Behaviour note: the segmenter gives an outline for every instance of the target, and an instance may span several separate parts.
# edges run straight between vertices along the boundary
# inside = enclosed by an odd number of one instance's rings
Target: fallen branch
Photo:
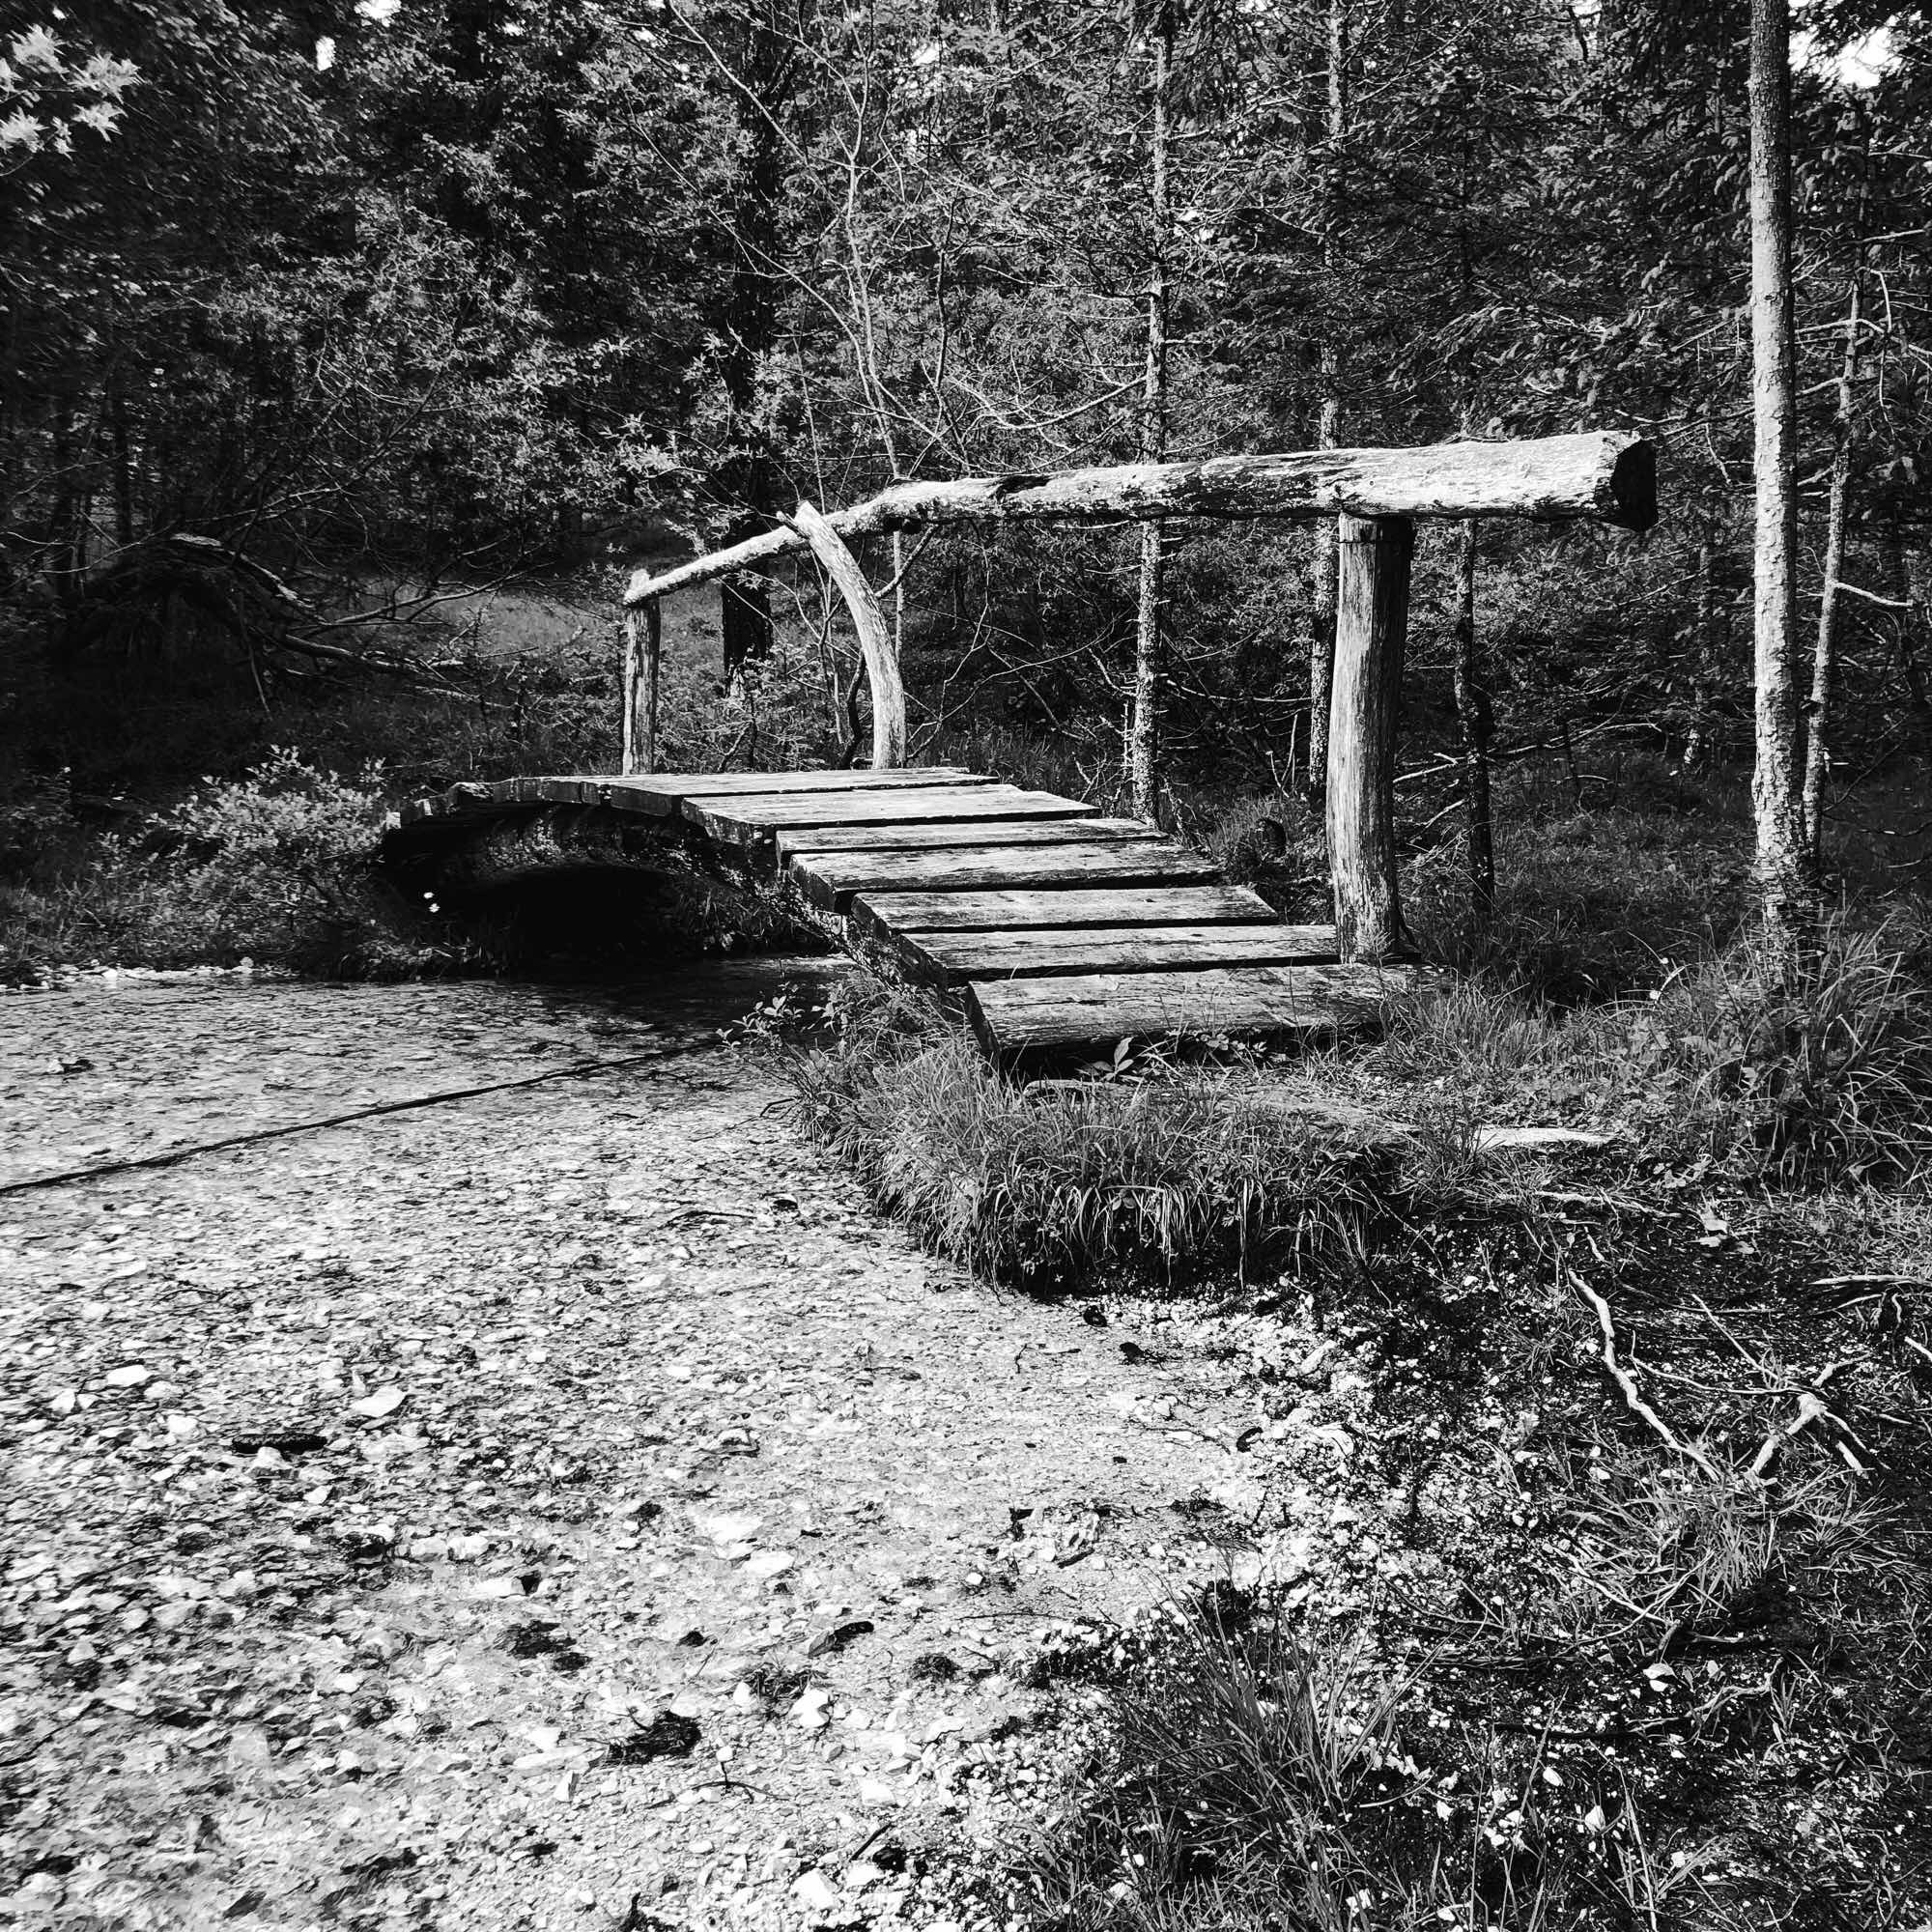
[[[1571,1281],[1595,1311],[1604,1339],[1600,1359],[1620,1389],[1631,1410],[1648,1424],[1672,1452],[1691,1462],[1714,1478],[1719,1472],[1710,1459],[1698,1447],[1683,1442],[1651,1406],[1643,1398],[1633,1376],[1619,1362],[1616,1351],[1616,1337],[1611,1311],[1606,1301],[1584,1282],[1573,1268],[1565,1269]]]
[[[96,1179],[113,1174],[168,1167],[207,1154],[320,1130],[361,1121],[538,1085],[559,1079],[593,1076],[668,1058],[679,1049],[667,1047],[607,1061],[579,1062],[531,1075],[364,1106],[332,1116],[248,1132],[155,1154],[102,1163],[92,1167],[63,1171],[0,1185],[1,1196]]]
[[[1629,1197],[1612,1195],[1605,1191],[1585,1192],[1547,1189],[1537,1189],[1536,1198],[1560,1207],[1588,1208],[1635,1214],[1654,1219],[1668,1220],[1677,1218],[1681,1210],[1659,1208]]]

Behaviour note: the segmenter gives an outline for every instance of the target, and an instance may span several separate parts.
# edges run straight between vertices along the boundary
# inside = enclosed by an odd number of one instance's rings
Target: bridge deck
[[[740,866],[793,883],[816,909],[842,919],[849,940],[881,952],[911,980],[958,992],[979,1038],[1000,1060],[1155,1037],[1220,1036],[1274,1039],[1331,1036],[1363,1025],[1408,977],[1405,969],[1338,963],[1332,927],[1283,923],[1256,892],[1228,884],[1215,863],[1137,821],[1106,817],[1090,805],[950,767],[884,771],[561,776],[460,785],[404,810],[405,835],[459,838],[481,823],[542,807],[590,807],[674,822]]]

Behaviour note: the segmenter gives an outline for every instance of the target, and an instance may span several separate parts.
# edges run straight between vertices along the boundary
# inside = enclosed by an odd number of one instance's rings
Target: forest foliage
[[[388,636],[319,594],[329,573],[376,571],[425,588],[733,537],[804,497],[837,503],[892,480],[1126,459],[1144,445],[1145,291],[1157,271],[1168,294],[1166,442],[1171,454],[1632,426],[1662,445],[1667,520],[1650,541],[1494,528],[1481,536],[1483,625],[1508,735],[1531,743],[1554,727],[1624,729],[1691,768],[1746,748],[1749,449],[1744,7],[1554,0],[418,0],[232,8],[220,0],[102,1],[23,28],[0,69],[1,594],[16,620],[10,646],[101,662],[197,649],[240,659],[276,695]],[[1932,30],[1919,11],[1824,0],[1805,11],[1795,101],[1805,539],[1818,550],[1844,371],[1852,399],[1842,763],[1882,761],[1926,733],[1926,102]],[[1132,533],[951,534],[876,560],[909,639],[916,742],[987,724],[1089,746],[1108,765],[1132,674]],[[1164,753],[1182,783],[1303,750],[1318,544],[1309,536],[1227,526],[1169,531]],[[1423,558],[1414,711],[1443,708],[1452,563],[1442,542]],[[726,660],[759,657],[769,599],[755,586],[724,599]],[[1155,43],[1170,49],[1168,190],[1149,192]]]

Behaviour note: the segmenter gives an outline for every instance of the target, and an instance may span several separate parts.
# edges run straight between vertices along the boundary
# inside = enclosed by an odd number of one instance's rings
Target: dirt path
[[[737,966],[625,997],[490,985],[87,987],[0,1003],[0,1182],[581,1060],[664,1050],[651,1065],[394,1115],[155,1170],[0,1198],[7,1588],[0,1613],[0,1888],[23,1921],[59,1926],[612,1926],[930,1921],[948,1918],[947,1860],[1019,1828],[1033,1776],[1024,1662],[1057,1618],[1113,1614],[1164,1586],[1188,1522],[1171,1505],[1240,1479],[1229,1443],[1255,1418],[1229,1373],[1125,1361],[1119,1331],[970,1284],[923,1260],[769,1109],[779,1094],[706,1036],[770,980]]]

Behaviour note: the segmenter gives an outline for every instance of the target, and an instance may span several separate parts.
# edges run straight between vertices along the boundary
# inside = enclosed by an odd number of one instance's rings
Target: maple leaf
[[[0,123],[0,149],[23,147],[32,153],[40,148],[43,131],[42,125],[38,119],[22,110],[17,110]]]
[[[37,25],[14,37],[10,49],[14,61],[23,68],[36,66],[58,71],[61,65],[58,42],[45,27]]]

